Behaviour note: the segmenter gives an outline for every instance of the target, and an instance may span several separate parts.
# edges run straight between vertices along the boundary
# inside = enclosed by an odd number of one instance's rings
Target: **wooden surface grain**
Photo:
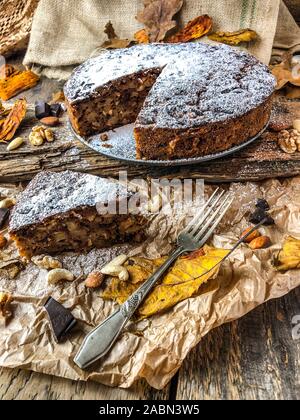
[[[239,320],[221,327],[207,335],[188,356],[179,372],[162,392],[154,390],[141,381],[129,390],[114,389],[95,383],[76,382],[65,379],[17,369],[0,368],[0,400],[61,399],[123,400],[140,399],[144,400],[159,399],[163,400],[202,399],[279,399],[300,400],[300,340],[292,340],[292,318],[300,313],[300,290],[298,289],[280,299],[269,302],[258,308]],[[43,79],[42,83],[25,94],[31,103],[37,98],[50,99],[52,92],[62,86],[55,81]],[[42,160],[36,164],[38,168],[43,168],[46,162]],[[0,174],[4,163],[0,159]]]
[[[192,350],[184,362],[178,376],[177,389],[177,399],[190,399],[269,400],[300,400],[300,340],[294,341],[292,337],[292,318],[300,313],[300,292],[299,288],[282,298],[265,303],[237,321],[224,325],[213,331],[202,340],[196,348]]]
[[[254,181],[270,178],[295,176],[300,173],[300,152],[290,155],[283,152],[278,146],[271,133],[266,137],[258,139],[251,145],[237,153],[228,157],[196,165],[173,167],[159,167],[139,165],[127,165],[118,160],[108,159],[81,144],[71,132],[68,123],[67,114],[61,118],[62,122],[55,130],[56,140],[52,143],[46,143],[38,147],[32,146],[28,141],[18,149],[10,152],[6,150],[6,144],[0,144],[0,182],[12,182],[27,181],[31,179],[42,170],[48,170],[59,171],[68,169],[83,172],[91,173],[96,175],[118,177],[120,171],[126,171],[129,177],[164,177],[201,178],[209,182]],[[33,104],[29,102],[29,107],[26,117],[16,135],[27,139],[33,126],[38,124],[38,120],[34,117]],[[288,115],[291,121],[295,118],[300,118],[300,102],[286,101],[281,107],[284,111],[284,117]],[[32,92],[28,92],[29,100],[32,100]]]

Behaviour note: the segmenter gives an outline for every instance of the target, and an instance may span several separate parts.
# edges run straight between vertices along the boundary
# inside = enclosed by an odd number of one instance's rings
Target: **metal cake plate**
[[[104,141],[100,139],[100,134],[93,135],[88,137],[82,137],[76,133],[70,123],[69,124],[70,128],[75,137],[85,146],[102,155],[108,158],[119,160],[129,164],[155,166],[159,166],[163,167],[170,166],[180,166],[197,164],[225,157],[241,150],[248,146],[261,136],[267,128],[269,123],[255,136],[236,146],[224,151],[204,156],[186,159],[164,160],[140,160],[136,158],[135,141],[133,135],[133,130],[134,124],[126,125],[104,133],[108,135],[108,140]]]

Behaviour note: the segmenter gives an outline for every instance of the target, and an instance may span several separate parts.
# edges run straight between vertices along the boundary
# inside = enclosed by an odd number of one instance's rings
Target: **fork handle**
[[[85,338],[79,350],[74,359],[74,361],[81,369],[85,369],[97,360],[107,354],[136,310],[140,305],[150,291],[161,277],[177,258],[184,252],[183,248],[179,247],[168,258],[149,278],[146,282],[135,291],[112,315],[107,318],[98,326],[91,331]]]

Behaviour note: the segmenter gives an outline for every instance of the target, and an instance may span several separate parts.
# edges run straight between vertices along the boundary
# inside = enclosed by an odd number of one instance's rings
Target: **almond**
[[[259,249],[261,249],[269,247],[271,245],[271,241],[269,237],[267,236],[261,236],[255,239],[250,242],[249,247],[254,250]]]
[[[249,243],[251,242],[255,239],[261,236],[260,232],[258,230],[254,230],[247,238],[246,237],[244,241],[245,243]],[[250,227],[243,231],[241,237],[243,237],[251,231],[252,227]]]
[[[85,286],[89,288],[96,288],[100,286],[104,280],[105,276],[105,275],[98,271],[94,271],[89,274],[85,281]]]
[[[41,123],[48,126],[53,127],[58,125],[60,121],[59,118],[52,116],[48,116],[50,117],[45,117],[40,120]]]

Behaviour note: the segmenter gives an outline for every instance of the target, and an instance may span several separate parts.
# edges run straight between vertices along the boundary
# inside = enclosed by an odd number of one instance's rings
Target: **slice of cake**
[[[105,131],[129,123],[135,123],[134,133],[138,158],[160,160],[203,156],[229,149],[246,141],[260,132],[269,121],[272,105],[272,98],[276,82],[269,69],[250,54],[224,45],[209,45],[202,43],[190,43],[186,44],[156,44],[140,45],[124,49],[109,51],[87,61],[75,70],[64,88],[69,117],[75,131],[84,136]]]
[[[143,216],[130,214],[126,211],[128,201],[134,194],[120,184],[106,179],[87,174],[83,174],[69,171],[59,172],[42,172],[35,177],[19,197],[10,217],[9,228],[10,235],[17,245],[20,255],[29,258],[34,255],[45,253],[57,253],[68,250],[87,250],[94,247],[99,248],[130,240],[138,242],[142,240],[146,221]]]

